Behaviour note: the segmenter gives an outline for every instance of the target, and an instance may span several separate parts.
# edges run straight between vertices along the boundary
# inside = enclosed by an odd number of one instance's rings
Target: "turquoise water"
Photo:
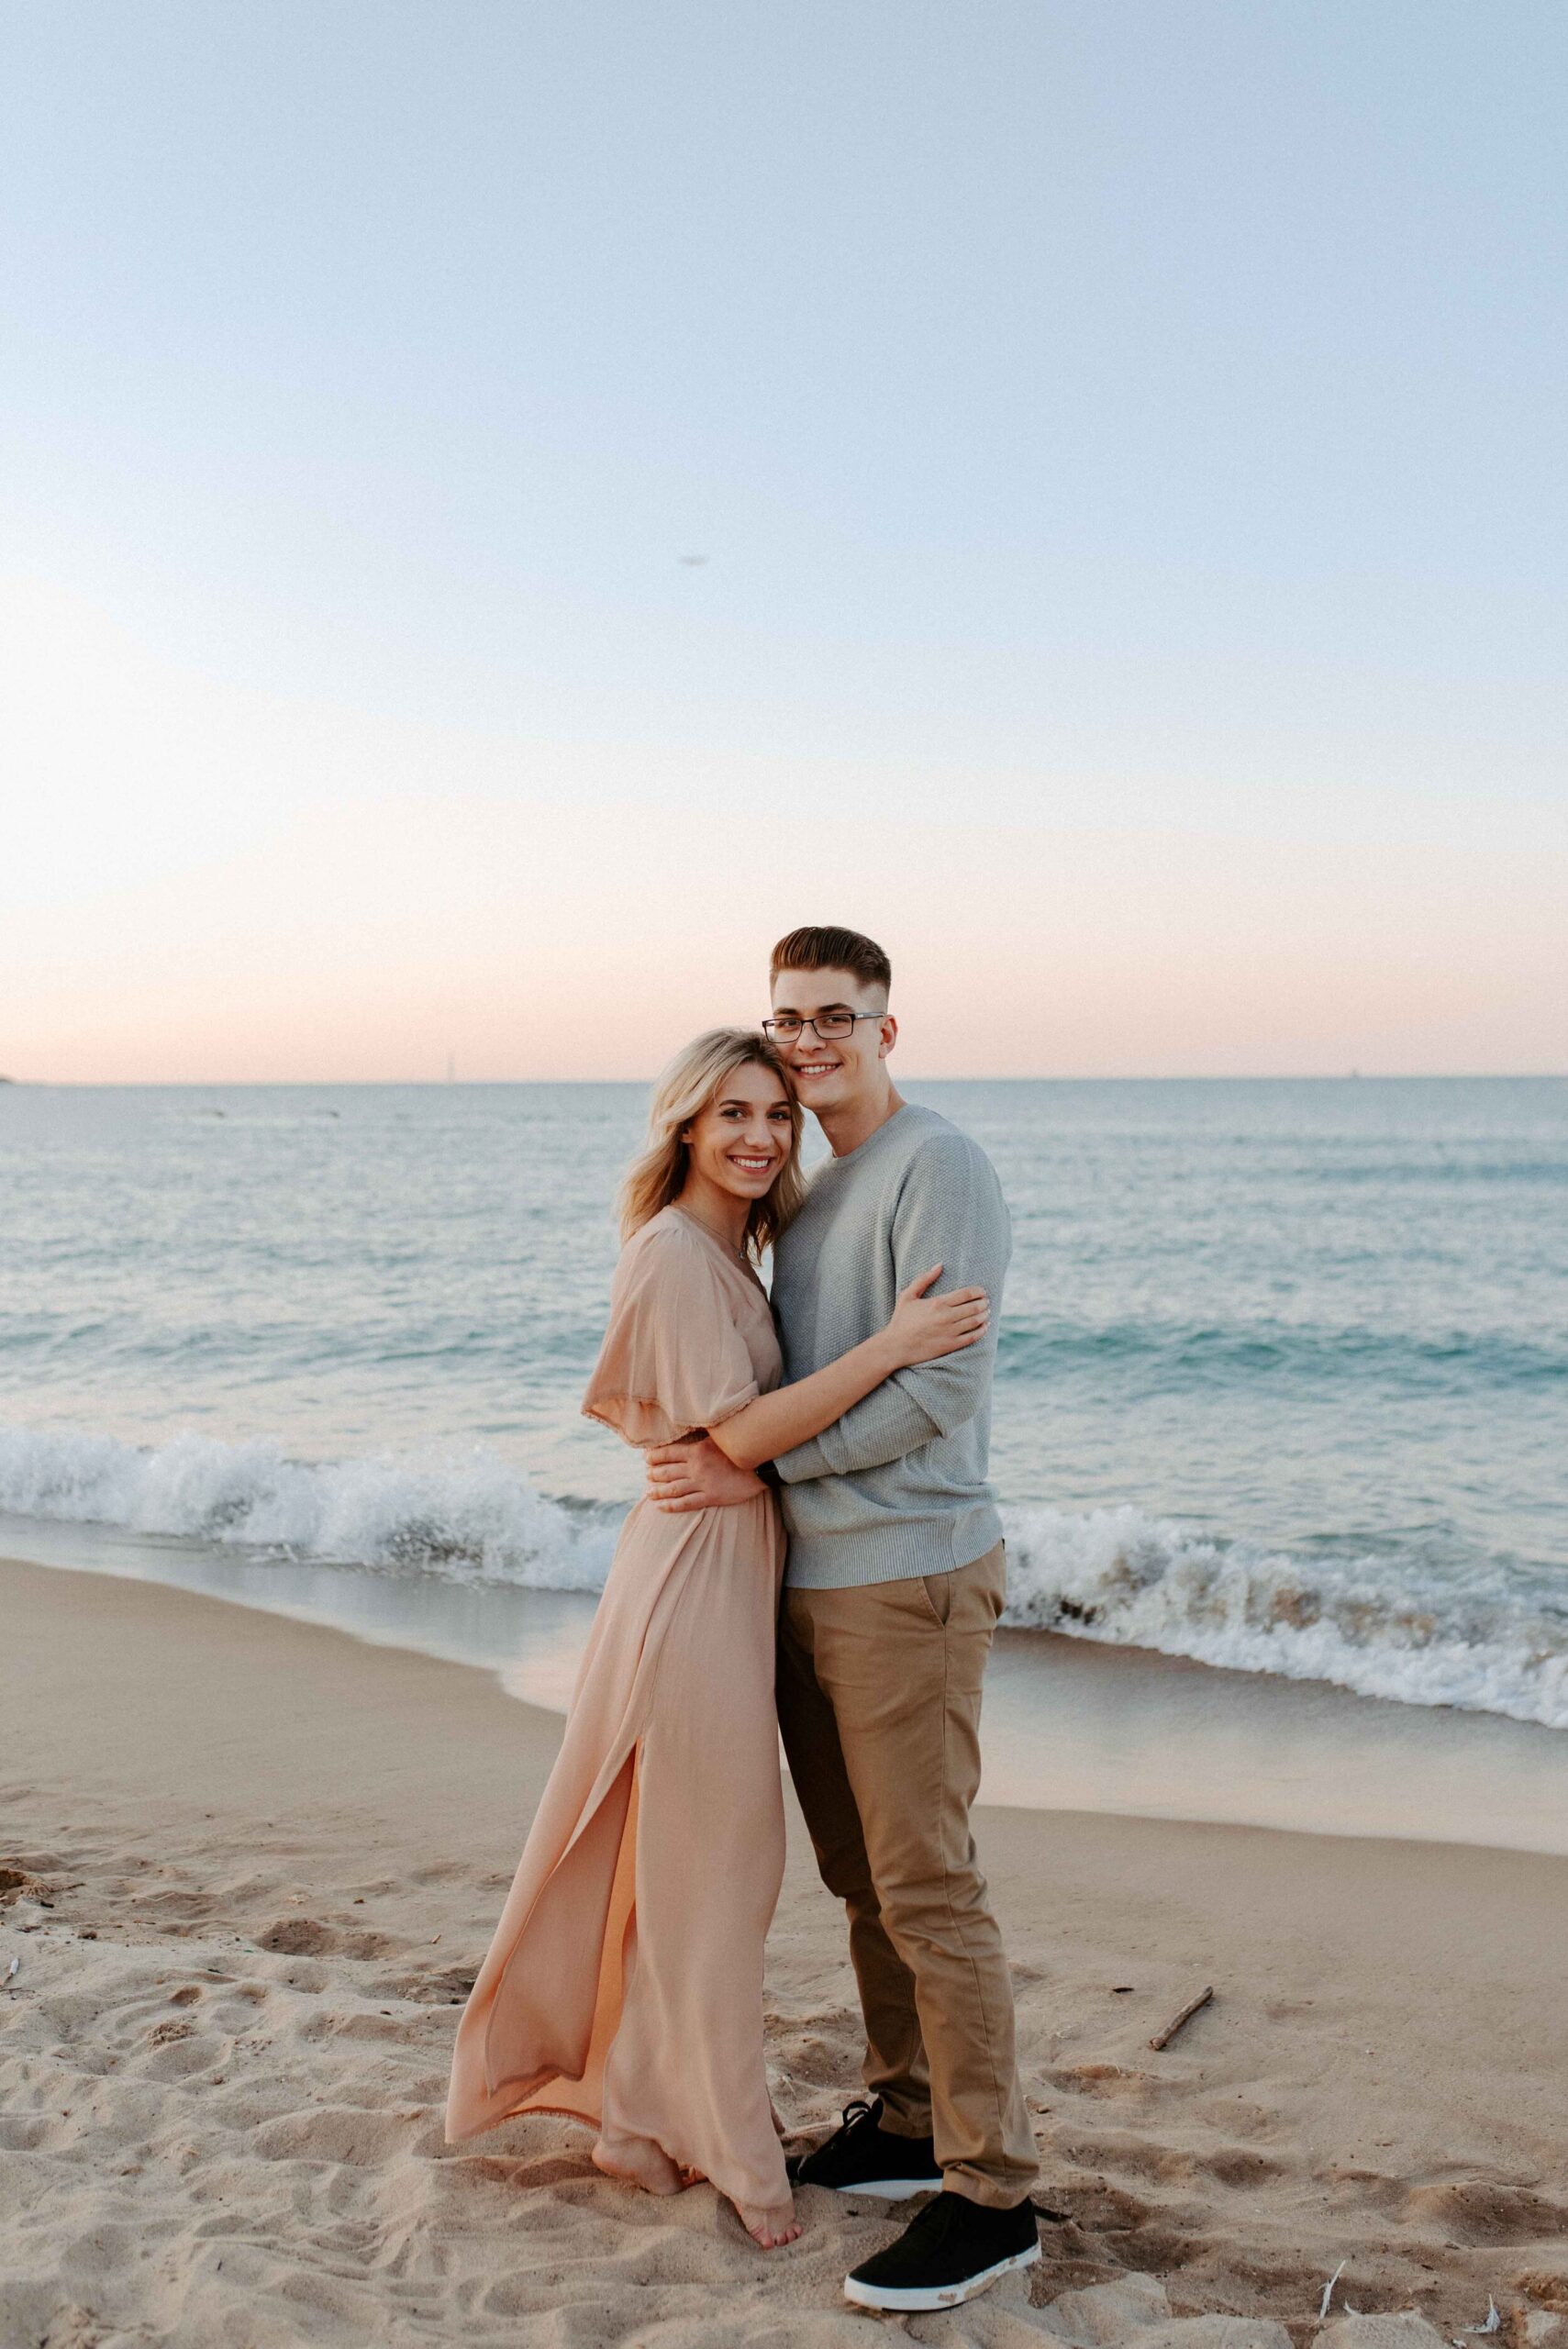
[[[1015,1218],[1016,1253],[1002,1315],[993,1468],[1008,1529],[1013,1620],[1402,1698],[1568,1723],[1568,1079],[926,1084],[906,1088],[973,1132],[995,1159]],[[336,1558],[373,1572],[564,1590],[596,1588],[636,1474],[631,1455],[576,1414],[615,1256],[608,1203],[643,1113],[639,1086],[0,1089],[0,1508],[20,1518],[117,1526],[242,1550],[251,1564]]]

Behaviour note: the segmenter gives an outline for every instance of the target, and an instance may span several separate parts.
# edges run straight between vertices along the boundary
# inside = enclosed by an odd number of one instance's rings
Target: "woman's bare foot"
[[[655,2195],[667,2196],[680,2192],[690,2182],[658,2145],[648,2140],[624,2138],[608,2141],[602,2137],[592,2148],[591,2159],[606,2175],[640,2188]]]
[[[740,2210],[740,2214],[749,2234],[765,2251],[784,2246],[799,2238],[804,2227],[795,2217],[793,2203],[777,2210],[766,2211],[749,2217],[744,2210]]]

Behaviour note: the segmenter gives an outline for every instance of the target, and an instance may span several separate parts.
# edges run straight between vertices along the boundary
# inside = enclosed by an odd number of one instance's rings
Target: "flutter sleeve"
[[[635,1236],[623,1252],[612,1283],[610,1320],[582,1406],[584,1414],[611,1427],[634,1445],[648,1448],[717,1425],[756,1398],[760,1391],[751,1356],[724,1289],[722,1278],[702,1239],[665,1226]]]

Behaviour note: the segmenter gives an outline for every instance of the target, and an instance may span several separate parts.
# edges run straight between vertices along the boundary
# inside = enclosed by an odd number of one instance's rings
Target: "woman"
[[[799,2234],[766,2084],[762,2024],[763,1945],[783,1877],[784,1824],[773,1688],[774,1623],[784,1544],[773,1494],[737,1506],[675,1517],[639,1501],[625,1522],[583,1661],[562,1742],[493,1941],[458,2028],[447,2117],[448,2143],[458,2143],[524,2111],[564,2111],[597,2124],[593,2158],[606,2173],[666,2194],[704,2176],[732,2201],[759,2246],[771,2250]],[[925,1296],[940,1266],[906,1289],[885,1330],[810,1377],[780,1388],[780,1351],[755,1263],[800,1202],[800,1113],[782,1064],[759,1033],[722,1029],[697,1039],[663,1073],[651,1105],[649,1144],[622,1186],[622,1252],[612,1285],[610,1323],[582,1408],[639,1447],[703,1430],[734,1460],[753,1467],[819,1432],[895,1370],[973,1344],[986,1327],[984,1292]]]

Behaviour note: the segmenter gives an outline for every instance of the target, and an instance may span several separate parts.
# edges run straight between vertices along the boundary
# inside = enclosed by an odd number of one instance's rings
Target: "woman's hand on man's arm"
[[[938,1296],[929,1294],[943,1269],[937,1262],[906,1285],[885,1326],[817,1371],[747,1402],[708,1431],[708,1444],[747,1475],[823,1431],[899,1370],[973,1347],[983,1340],[988,1324],[988,1302],[983,1292],[971,1286]],[[733,1499],[753,1497],[756,1487],[750,1484],[742,1491],[721,1486]],[[703,1494],[713,1488],[705,1473],[700,1482]],[[695,1506],[725,1505],[700,1499]],[[689,1489],[678,1497],[694,1499]]]

